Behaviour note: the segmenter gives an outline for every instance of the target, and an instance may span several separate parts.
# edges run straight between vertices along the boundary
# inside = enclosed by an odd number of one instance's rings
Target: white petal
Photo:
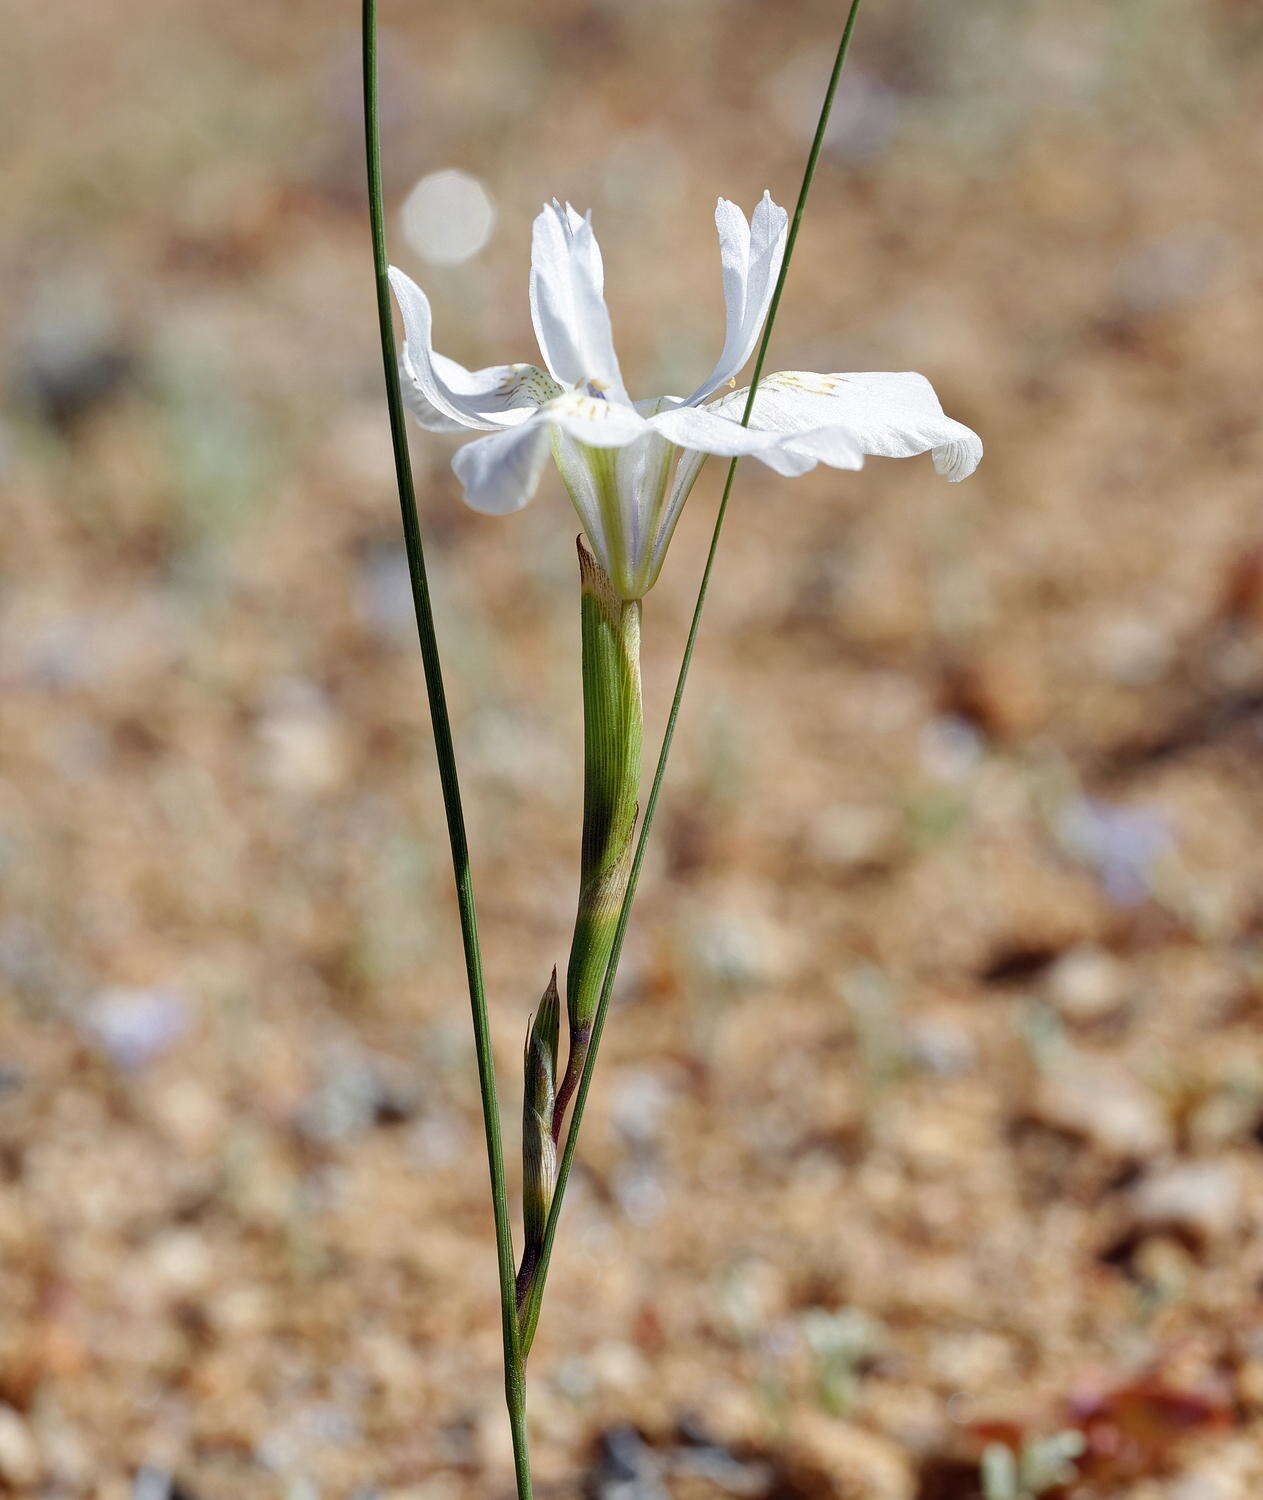
[[[403,272],[391,266],[389,279],[404,320],[405,341],[400,360],[401,385],[406,404],[423,426],[436,430],[494,429],[523,421],[532,407],[556,394],[555,384],[533,366],[497,366],[473,372],[432,350],[432,312],[424,292]]]
[[[513,429],[469,442],[458,450],[453,460],[453,467],[464,488],[466,501],[474,509],[487,514],[507,514],[524,506],[533,495],[549,455],[549,431],[545,421],[531,420]]]
[[[817,462],[824,461],[838,468],[858,469],[863,466],[863,456],[844,441],[834,449],[835,457],[813,454],[798,447],[797,443],[783,438],[777,446],[753,455],[760,461],[784,477],[798,477],[814,468]]]
[[[561,393],[561,387],[544,371],[530,364],[499,365],[471,371],[435,351],[431,356],[431,368],[453,396],[465,399],[489,424],[494,420],[505,425],[516,425],[540,405]],[[433,432],[460,432],[469,430],[466,423],[453,421],[431,404],[422,391],[406,352],[400,359],[401,388],[405,404],[421,426]]]
[[[739,403],[729,398],[710,407],[680,407],[651,417],[650,424],[661,434],[682,447],[704,454],[715,454],[728,457],[752,455],[782,475],[795,477],[810,470],[820,458],[792,450],[781,432],[743,427],[738,418],[744,407],[744,396]],[[857,462],[842,462],[841,444],[837,446],[840,467],[862,467],[862,455],[851,442],[848,452]],[[687,477],[689,466],[682,460],[679,473]]]
[[[594,233],[589,245],[585,245],[585,271],[598,293],[603,295],[604,287],[604,271],[602,254]],[[586,222],[591,222],[568,201],[564,205],[565,222],[572,239]],[[555,212],[560,214],[563,210],[555,198],[551,204]]]
[[[634,441],[650,430],[647,420],[630,406],[573,392],[554,399],[541,408],[541,416],[583,443],[600,448],[620,448]]]
[[[811,469],[817,460],[813,457],[789,451],[781,433],[756,431],[742,426],[738,420],[706,408],[680,407],[656,415],[649,420],[657,443],[667,439],[681,450],[673,471],[667,468],[668,482],[657,505],[647,559],[639,565],[637,585],[642,594],[656,581],[682,509],[707,457],[711,453],[732,458],[750,454],[783,475],[794,477]],[[620,475],[625,457],[635,453],[636,446],[620,451],[618,458]]]
[[[712,372],[689,399],[690,403],[700,402],[743,369],[754,349],[773,293],[783,257],[789,218],[765,191],[749,225],[739,206],[721,197],[716,208],[716,225],[719,236],[727,323],[724,347]]]
[[[563,426],[554,429],[551,451],[593,550],[623,598],[638,598],[652,580],[643,580],[643,567],[648,548],[647,536],[666,480],[670,459],[680,451],[648,430],[631,443],[613,450],[599,450],[574,439]]]
[[[649,424],[662,436],[679,446],[728,457],[743,455],[761,455],[781,445],[782,439],[779,433],[743,427],[738,420],[712,409],[683,406],[657,414],[649,419]]]
[[[590,219],[581,217],[568,205],[563,209],[555,200],[538,215],[533,227],[530,296],[533,323],[540,349],[551,374],[565,386],[594,386],[621,402],[628,401],[614,351],[608,311],[603,297],[603,263]]]
[[[863,454],[903,458],[931,450],[937,470],[953,481],[965,478],[977,468],[982,456],[982,442],[973,431],[945,415],[931,384],[924,376],[909,372],[873,372],[834,374],[788,371],[769,376],[758,386],[751,426],[787,434],[786,449],[813,455],[825,462],[836,462],[826,454],[845,448],[847,440]],[[729,413],[743,407],[747,393],[739,390],[711,407]]]
[[[651,575],[656,579],[680,514],[708,456],[703,450],[695,449],[682,452],[664,497],[651,554]]]
[[[586,533],[606,572],[610,571],[609,549],[604,540],[602,521],[602,488],[598,483],[588,450],[575,441],[563,430],[554,430],[552,438],[552,453],[564,484],[579,515]]]
[[[774,455],[775,461],[767,460],[777,471],[791,476],[806,472],[819,461],[837,469],[858,470],[864,466],[865,453],[850,430],[840,427],[830,427],[781,438],[781,445]]]

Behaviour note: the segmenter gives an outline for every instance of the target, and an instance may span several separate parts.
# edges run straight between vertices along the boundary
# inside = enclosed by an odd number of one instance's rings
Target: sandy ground
[[[1047,1494],[1086,1500],[1246,1500],[1263,1492],[1263,759],[1263,531],[1259,394],[1263,29],[1245,0],[1010,5],[902,0],[866,15],[772,354],[775,368],[919,368],[989,445],[977,477],[948,488],[923,460],[784,482],[751,469],[738,487],[532,1366],[531,1418],[542,1495],[622,1500],[733,1495],[772,1500],[978,1500],[981,1448],[1081,1431],[1088,1448]],[[3,275],[0,601],[0,1493],[141,1500],[456,1500],[509,1494],[494,1268],[463,977],[379,388],[359,160],[356,8],[74,3],[10,11],[4,48]],[[394,254],[433,294],[440,347],[475,364],[531,356],[524,258],[531,213],[554,190],[596,210],[623,367],[636,391],[691,388],[722,342],[712,198],[792,197],[838,17],[825,3],[493,4],[385,6],[386,141],[393,206],[424,172],[457,165],[483,180],[499,214],[488,248],[460,266],[429,266],[393,220]],[[575,521],[555,482],[520,516],[483,520],[461,507],[444,438],[414,441],[469,811],[511,1156],[524,1024],[573,919],[579,811]],[[650,735],[662,722],[720,477],[704,474],[644,618]]]

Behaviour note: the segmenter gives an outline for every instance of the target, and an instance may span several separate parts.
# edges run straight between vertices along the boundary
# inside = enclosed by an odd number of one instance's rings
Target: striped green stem
[[[602,985],[631,868],[643,745],[643,712],[640,666],[641,604],[618,596],[607,574],[579,538],[578,543],[581,595],[581,645],[584,716],[584,801],[579,898],[566,981],[570,1049],[565,1076],[557,1093],[553,1121],[554,1138],[559,1139],[567,1106],[582,1074]]]

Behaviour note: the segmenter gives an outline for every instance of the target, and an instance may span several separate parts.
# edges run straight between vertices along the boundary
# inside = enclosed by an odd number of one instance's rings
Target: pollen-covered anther
[[[609,403],[598,398],[577,393],[571,393],[556,398],[548,404],[551,409],[564,412],[586,420],[602,421],[607,420],[613,415],[615,408]]]

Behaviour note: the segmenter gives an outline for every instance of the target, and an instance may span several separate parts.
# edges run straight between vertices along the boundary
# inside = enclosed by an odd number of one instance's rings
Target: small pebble
[[[1156,1096],[1122,1068],[1099,1059],[1073,1055],[1051,1065],[1042,1073],[1031,1110],[1038,1121],[1086,1140],[1108,1154],[1126,1160],[1145,1161],[1164,1154],[1172,1143],[1172,1128]]]
[[[738,989],[766,982],[777,974],[780,967],[777,937],[764,918],[752,914],[739,916],[718,912],[705,915],[694,928],[694,952],[699,965],[709,979],[725,988]]]
[[[1100,1020],[1118,1011],[1126,1001],[1128,976],[1125,966],[1110,953],[1089,944],[1069,949],[1055,961],[1046,975],[1047,996],[1051,1004],[1068,1021],[1087,1024]]]
[[[895,808],[879,804],[841,803],[822,810],[813,822],[810,835],[811,850],[822,865],[841,874],[849,874],[890,865],[897,860],[902,840],[902,819]]]
[[[410,1080],[401,1070],[392,1078],[388,1064],[365,1056],[343,1052],[331,1059],[319,1083],[304,1100],[297,1114],[296,1125],[305,1138],[328,1146],[357,1138],[375,1125],[402,1121],[414,1115],[419,1102]]]
[[[297,679],[285,679],[274,685],[257,730],[265,777],[276,789],[302,797],[329,791],[341,784],[346,772],[346,758],[338,723],[321,691],[313,684]]]
[[[970,1072],[977,1063],[977,1049],[970,1035],[962,1028],[950,1022],[928,1020],[911,1026],[908,1038],[908,1052],[913,1063],[925,1071],[940,1077],[954,1077]]]
[[[840,1493],[864,1496],[866,1500],[906,1500],[913,1494],[913,1480],[907,1455],[900,1447],[886,1438],[856,1425],[808,1409],[795,1414],[794,1430],[795,1444],[811,1462],[842,1487]]]
[[[1225,1237],[1238,1225],[1240,1210],[1240,1183],[1230,1165],[1213,1162],[1188,1162],[1155,1169],[1144,1177],[1131,1192],[1131,1205],[1138,1227],[1154,1231],[1169,1230],[1185,1234],[1202,1246]]]
[[[41,1465],[35,1442],[23,1417],[12,1406],[0,1405],[0,1479],[14,1489],[33,1485],[39,1481]]]
[[[172,1484],[171,1477],[161,1469],[145,1466],[137,1472],[133,1486],[131,1500],[171,1500],[172,1492]]]
[[[661,1072],[645,1068],[624,1069],[617,1075],[613,1085],[610,1111],[613,1123],[630,1146],[651,1147],[660,1138],[664,1112],[671,1102],[674,1091],[669,1080]]]
[[[87,1004],[80,1018],[80,1028],[116,1066],[130,1071],[140,1069],[168,1052],[189,1030],[191,1020],[189,1002],[177,992],[163,989],[110,988],[101,992]]]

